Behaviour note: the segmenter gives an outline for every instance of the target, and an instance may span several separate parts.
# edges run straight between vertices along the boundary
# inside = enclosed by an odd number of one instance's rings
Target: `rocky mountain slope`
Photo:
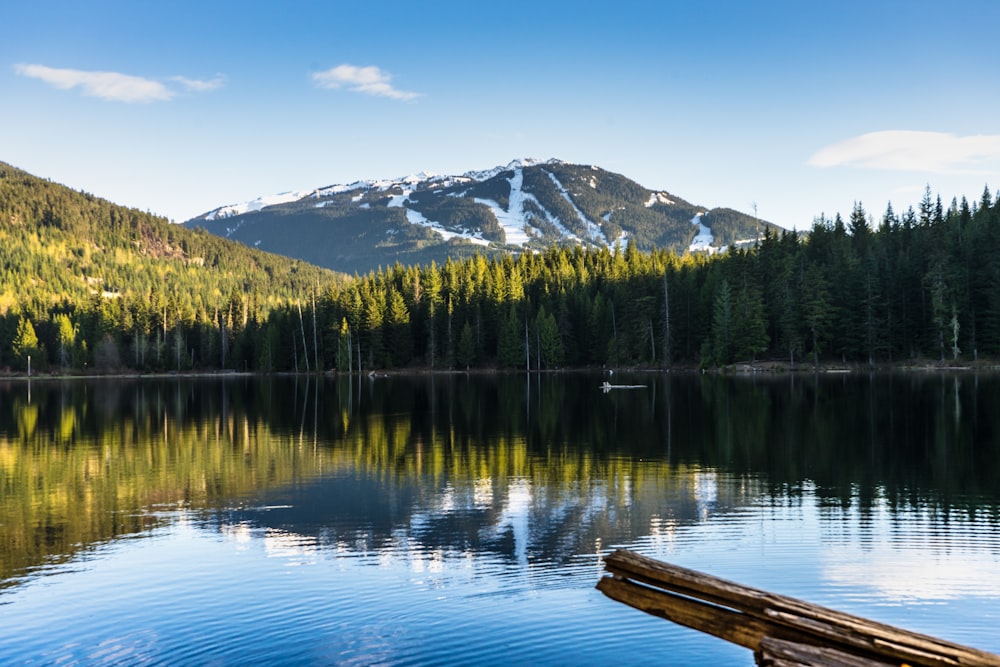
[[[263,250],[293,257],[336,270],[359,273],[395,263],[422,264],[479,253],[490,254],[507,251],[540,250],[553,245],[615,246],[633,241],[639,249],[668,248],[712,253],[730,245],[751,242],[773,225],[734,210],[696,205],[665,191],[650,190],[621,175],[594,166],[571,164],[559,161],[516,160],[505,166],[453,176],[419,174],[395,180],[357,182],[286,193],[236,205],[224,206],[184,223]]]

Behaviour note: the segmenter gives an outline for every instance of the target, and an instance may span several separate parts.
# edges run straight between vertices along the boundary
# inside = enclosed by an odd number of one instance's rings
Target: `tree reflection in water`
[[[996,376],[908,374],[903,375],[739,377],[636,375],[647,390],[603,394],[596,374],[528,376],[520,375],[428,375],[381,378],[223,378],[41,382],[0,386],[0,582],[8,586],[31,572],[122,536],[147,532],[166,519],[162,508],[184,508],[224,532],[254,529],[305,540],[321,549],[350,549],[371,553],[405,539],[417,553],[491,553],[518,563],[559,565],[608,545],[670,539],[679,527],[741,513],[760,502],[774,506],[800,503],[805,494],[816,496],[820,513],[858,517],[860,545],[875,538],[864,529],[876,515],[918,514],[942,531],[969,517],[998,522],[999,447]]]

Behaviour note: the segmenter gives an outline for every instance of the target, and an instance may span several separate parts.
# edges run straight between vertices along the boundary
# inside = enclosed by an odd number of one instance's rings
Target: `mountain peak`
[[[290,191],[274,195],[262,196],[247,202],[220,207],[204,215],[202,219],[209,220],[230,217],[260,210],[267,207],[299,200],[309,195],[312,191]]]
[[[755,240],[758,226],[755,219],[740,212],[694,205],[664,190],[650,190],[619,174],[606,171],[594,165],[576,165],[553,158],[546,160],[524,157],[484,170],[449,176],[421,171],[401,178],[336,185],[258,198],[243,204],[225,206],[185,223],[272,252],[288,255],[343,272],[363,271],[393,263],[419,264],[482,253],[540,251],[553,245],[609,246],[633,241],[640,249],[673,248],[679,252],[692,251],[713,252],[728,245]]]
[[[349,184],[338,184],[306,190],[297,190],[271,195],[261,196],[246,202],[224,205],[196,217],[192,220],[213,221],[259,211],[266,207],[290,203],[308,197],[321,198],[355,190],[388,190],[394,187],[417,186],[427,183],[432,183],[446,187],[464,180],[483,181],[488,180],[506,171],[542,165],[555,165],[566,164],[560,160],[553,158],[544,161],[532,158],[516,158],[504,166],[498,166],[485,170],[466,172],[460,176],[447,176],[430,172],[422,171],[400,178],[356,181]]]

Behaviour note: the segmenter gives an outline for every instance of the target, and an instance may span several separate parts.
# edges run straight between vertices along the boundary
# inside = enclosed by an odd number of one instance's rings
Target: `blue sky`
[[[186,2],[37,1],[6,4],[0,24],[0,160],[63,184],[180,221],[221,205],[296,189],[427,172],[451,174],[505,164],[515,158],[558,159],[603,167],[704,206],[731,206],[788,227],[808,228],[819,214],[849,213],[856,200],[878,218],[890,200],[898,211],[918,202],[927,184],[947,202],[954,196],[978,200],[985,185],[1000,189],[1000,3],[994,0],[791,2],[449,2]]]

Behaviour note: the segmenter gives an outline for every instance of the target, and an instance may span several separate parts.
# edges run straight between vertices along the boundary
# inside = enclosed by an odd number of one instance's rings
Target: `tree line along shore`
[[[633,241],[613,248],[553,247],[544,252],[472,257],[421,266],[394,265],[353,278],[257,251],[196,230],[180,229],[161,219],[19,174],[19,180],[0,177],[0,375],[57,374],[236,372],[358,372],[410,370],[625,368],[763,370],[935,367],[991,367],[1000,356],[1000,209],[987,187],[978,201],[953,199],[947,207],[927,189],[919,206],[898,214],[890,206],[877,218],[856,202],[848,219],[819,217],[807,233],[765,231],[754,243],[713,255],[639,249]]]

